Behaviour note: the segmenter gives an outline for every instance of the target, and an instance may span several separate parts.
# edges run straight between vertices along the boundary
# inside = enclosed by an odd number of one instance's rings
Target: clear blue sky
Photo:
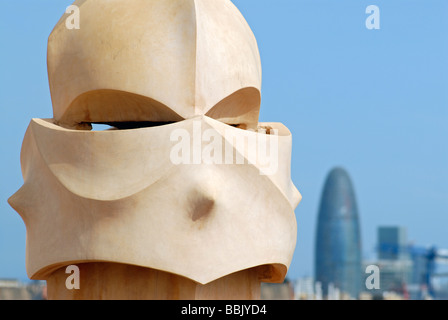
[[[261,121],[280,121],[291,129],[294,139],[293,148],[292,179],[303,195],[303,200],[296,211],[298,223],[298,240],[289,278],[312,275],[315,226],[321,191],[327,173],[335,166],[343,166],[349,173],[354,183],[360,214],[364,256],[373,259],[377,226],[382,225],[401,225],[407,227],[410,240],[420,245],[435,245],[448,249],[448,75],[448,1],[444,0],[274,0],[234,0],[254,31],[260,48],[263,67],[263,81]],[[10,208],[6,201],[22,184],[19,155],[23,136],[31,117],[47,118],[53,117],[46,68],[46,45],[49,34],[72,0],[0,0],[0,100],[1,120],[0,251],[0,277],[27,279],[25,268],[25,227],[18,214]],[[380,7],[380,30],[369,30],[365,27],[366,7],[372,4]]]

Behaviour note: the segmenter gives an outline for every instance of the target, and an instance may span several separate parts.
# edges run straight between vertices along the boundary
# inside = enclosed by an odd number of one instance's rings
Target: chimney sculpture
[[[48,43],[48,74],[54,114],[54,119],[32,119],[24,138],[21,155],[24,186],[8,200],[10,204],[23,218],[27,231],[26,266],[29,278],[47,280],[48,299],[260,299],[260,282],[283,282],[296,245],[296,222],[294,210],[302,197],[290,179],[292,137],[289,130],[279,123],[258,123],[261,97],[261,64],[255,37],[238,9],[228,0],[79,0],[74,2],[80,13],[80,29],[66,29],[65,14],[51,33]],[[67,288],[67,266],[79,267],[80,289]],[[91,123],[110,124],[114,129],[103,131],[91,131]]]

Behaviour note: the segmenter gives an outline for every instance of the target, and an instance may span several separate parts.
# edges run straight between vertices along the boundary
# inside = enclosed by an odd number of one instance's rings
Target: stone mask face
[[[54,119],[32,119],[25,136],[21,156],[24,186],[8,200],[25,222],[27,230],[27,271],[31,279],[44,279],[55,270],[68,264],[88,262],[113,262],[141,266],[177,274],[204,284],[238,271],[260,266],[267,266],[263,281],[283,281],[293,255],[297,233],[294,210],[302,198],[289,177],[292,141],[289,129],[278,123],[258,123],[260,101],[261,67],[255,38],[240,12],[228,0],[85,0],[74,2],[80,7],[81,27],[78,31],[65,29],[63,17],[50,36],[48,50],[48,67],[54,114]],[[86,131],[91,123],[110,123],[119,128],[134,127],[126,130]],[[252,130],[263,127],[264,131]]]
[[[107,0],[74,1],[80,9],[80,30],[67,30],[65,23],[66,16],[59,21],[49,38],[48,47],[48,72],[55,120],[62,126],[75,127],[83,123],[140,121],[163,122],[174,122],[200,115],[205,115],[228,124],[244,125],[256,129],[260,106],[261,72],[260,58],[256,40],[250,28],[237,8],[229,0],[130,0]]]

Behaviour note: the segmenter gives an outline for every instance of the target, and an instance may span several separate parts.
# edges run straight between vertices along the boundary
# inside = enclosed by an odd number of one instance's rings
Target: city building
[[[414,290],[412,275],[413,271],[413,263],[410,254],[407,237],[407,232],[404,227],[394,226],[380,226],[377,231],[378,239],[378,262],[376,263],[379,268],[381,276],[381,285],[379,291],[382,295],[392,292],[399,294],[405,299],[410,299],[410,291]]]
[[[323,296],[328,298],[329,294],[340,291],[340,295],[358,299],[361,291],[362,270],[361,259],[361,242],[360,225],[358,211],[355,194],[351,180],[347,172],[341,168],[334,168],[327,176],[321,198],[317,224],[315,250],[315,281],[321,283]]]
[[[434,247],[420,247],[409,243],[407,237],[405,228],[398,226],[380,226],[378,229],[378,242],[377,246],[378,252],[378,260],[373,263],[379,267],[381,280],[381,284],[380,289],[375,293],[383,295],[394,293],[399,295],[404,299],[420,300],[423,299],[443,299],[448,291],[447,281],[448,274],[439,268],[448,265],[448,250],[438,249]]]
[[[287,278],[284,282],[279,284],[275,283],[261,283],[261,300],[294,300],[294,288],[293,284]]]
[[[16,279],[0,279],[0,300],[46,300],[46,283],[43,281],[33,281],[24,283]]]
[[[379,260],[398,260],[409,259],[409,252],[407,249],[408,244],[407,237],[407,232],[406,228],[397,226],[380,226],[377,231],[378,247],[378,256]]]

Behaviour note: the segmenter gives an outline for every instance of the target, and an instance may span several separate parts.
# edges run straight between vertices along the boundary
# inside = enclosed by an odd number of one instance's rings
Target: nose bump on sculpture
[[[217,194],[216,185],[211,182],[216,175],[216,173],[211,171],[209,167],[200,167],[192,171],[189,181],[190,181],[190,187],[187,196],[187,202],[186,206],[189,217],[193,222],[203,221],[211,216],[217,205],[216,196]]]
[[[215,201],[213,198],[202,195],[200,195],[194,199],[191,199],[191,203],[190,216],[193,222],[200,221],[198,220],[204,219],[209,216],[212,212],[215,206]]]

